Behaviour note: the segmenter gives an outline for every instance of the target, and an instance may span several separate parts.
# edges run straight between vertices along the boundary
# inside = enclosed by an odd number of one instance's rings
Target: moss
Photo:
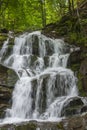
[[[82,33],[76,33],[76,32],[69,32],[67,36],[65,39],[67,40],[67,42],[71,44],[77,45],[82,47],[87,47],[87,36],[83,36],[83,34]],[[68,39],[68,40],[67,39]]]
[[[71,32],[68,34],[70,42],[71,43],[73,44],[77,42],[79,38],[78,39],[77,33],[73,32]]]
[[[69,66],[67,67],[69,68],[73,71],[75,72],[73,73],[78,73],[80,68],[80,63],[75,63],[77,64],[72,64]]]
[[[7,36],[0,35],[0,50],[2,48],[4,41],[8,40],[7,39]]]
[[[57,124],[57,128],[60,130],[64,130],[63,125],[61,122]]]
[[[59,28],[57,32],[59,32],[60,35],[64,35],[68,33],[68,27],[66,26],[62,26],[64,27]]]
[[[28,123],[30,124],[20,125],[22,126],[17,126],[16,125],[15,130],[36,130],[37,126],[36,128],[36,124],[32,123]]]
[[[82,26],[83,26],[87,25],[87,19],[82,19],[81,22]]]

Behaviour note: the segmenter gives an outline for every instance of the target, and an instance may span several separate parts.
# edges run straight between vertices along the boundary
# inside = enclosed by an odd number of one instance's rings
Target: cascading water
[[[13,92],[12,99],[12,106],[11,108],[6,110],[6,117],[14,118],[33,119],[40,119],[44,120],[45,119],[47,120],[51,118],[57,118],[61,117],[61,111],[63,107],[64,102],[65,102],[71,97],[79,95],[77,90],[76,83],[76,78],[71,70],[67,69],[67,61],[69,56],[70,50],[71,49],[66,47],[68,46],[61,40],[56,39],[54,40],[43,35],[39,32],[35,32],[28,34],[24,35],[15,38],[13,49],[7,58],[2,58],[4,57],[4,53],[7,50],[2,48],[0,55],[1,54],[0,60],[4,65],[15,70],[19,77],[19,79],[16,84]],[[8,41],[3,45],[8,45],[9,41]]]

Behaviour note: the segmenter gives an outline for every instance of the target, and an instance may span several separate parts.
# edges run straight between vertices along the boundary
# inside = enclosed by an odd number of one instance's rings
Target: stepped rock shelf
[[[82,113],[87,111],[87,99],[82,97],[79,97],[78,94],[77,79],[72,71],[73,70],[68,69],[67,66],[68,59],[72,49],[71,48],[67,43],[64,43],[64,41],[60,39],[52,39],[47,37],[43,35],[38,31],[35,31],[37,32],[23,34],[18,37],[15,37],[14,44],[9,44],[9,38],[5,41],[0,51],[0,62],[2,66],[4,66],[12,71],[15,81],[13,82],[14,86],[13,95],[12,93],[12,98],[10,98],[9,107],[5,110],[3,115],[4,115],[3,119],[1,119],[0,124],[13,123],[16,121],[35,120],[42,121],[40,120],[47,121],[58,121],[61,119],[69,116],[78,115]],[[12,84],[10,87],[13,86]]]

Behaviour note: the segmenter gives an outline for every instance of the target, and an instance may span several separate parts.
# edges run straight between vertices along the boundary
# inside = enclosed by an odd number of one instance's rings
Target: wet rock
[[[87,106],[85,106],[81,98],[79,97],[74,97],[69,99],[67,99],[69,100],[65,102],[63,108],[62,113],[61,111],[62,115],[63,116],[71,116],[83,113],[83,112],[87,112]]]
[[[0,104],[0,118],[3,118],[5,115],[5,110],[9,107],[11,106],[8,104]]]
[[[17,74],[16,73],[16,72],[11,69],[8,69],[7,74],[8,74],[7,81],[7,86],[15,88],[14,87],[14,86],[18,79],[19,79]]]
[[[50,66],[49,65],[49,56],[45,56],[44,59],[45,68],[46,67]]]
[[[9,106],[10,108],[11,103],[12,89],[3,87],[4,86],[0,86],[0,118],[4,117],[5,111]]]
[[[63,121],[63,125],[64,127],[63,126],[64,130],[87,130],[86,120],[86,116],[76,116],[74,117],[68,118]]]
[[[18,76],[17,75],[13,70],[6,67],[2,65],[0,65],[0,86],[2,86],[6,88],[7,86],[7,88],[12,87],[14,87],[15,84],[18,79]]]
[[[65,48],[64,46],[63,51],[66,55],[66,53],[70,53],[70,48],[71,48],[69,44],[65,43]]]
[[[32,94],[32,111],[34,111],[35,107],[35,102],[37,89],[37,80],[36,79],[31,81],[32,89],[31,96]]]
[[[68,60],[68,64],[67,62],[68,66],[70,66],[73,64],[76,64],[81,62],[82,59],[81,54],[81,50],[76,50],[78,51],[73,51],[70,55]]]
[[[40,112],[41,113],[45,112],[46,108],[46,104],[47,94],[46,95],[48,85],[47,85],[49,78],[49,76],[47,74],[42,81],[42,89],[40,101],[40,109],[41,107]],[[43,99],[43,100],[42,101],[42,99]]]
[[[35,55],[39,55],[39,40],[37,35],[33,35],[32,38],[32,53]]]
[[[0,66],[0,82],[1,86],[2,84],[7,85],[7,68],[1,65]]]
[[[86,112],[87,112],[87,106],[85,104],[81,109],[81,113]]]
[[[38,57],[35,55],[30,55],[29,60],[28,58],[28,63],[30,68],[33,68],[35,64],[35,60],[36,61]]]
[[[52,41],[47,40],[45,41],[46,51],[46,55],[52,55],[54,51],[54,47],[52,43]]]
[[[11,100],[12,89],[3,87],[4,86],[0,86],[0,103],[3,102],[8,102],[9,100],[10,98]]]

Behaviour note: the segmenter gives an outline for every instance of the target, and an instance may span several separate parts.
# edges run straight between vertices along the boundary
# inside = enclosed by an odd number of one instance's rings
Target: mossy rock
[[[30,124],[26,124],[18,126],[15,127],[15,130],[36,130],[37,126],[37,125],[33,123],[28,123]]]
[[[15,71],[14,73],[14,70],[8,68],[2,65],[0,65],[0,85],[8,88],[12,87],[13,88],[15,84],[18,79],[18,77],[16,73]]]

